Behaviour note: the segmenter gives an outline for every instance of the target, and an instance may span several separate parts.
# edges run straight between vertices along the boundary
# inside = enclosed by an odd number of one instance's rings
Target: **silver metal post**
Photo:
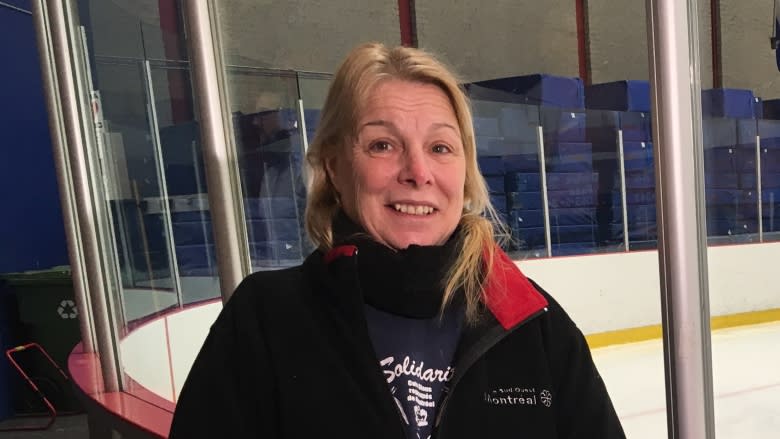
[[[704,181],[698,41],[697,0],[647,0],[648,40],[653,116],[653,132],[657,147],[655,157],[658,217],[659,256],[667,400],[667,418],[669,439],[714,439],[714,425],[705,216],[704,201]]]
[[[630,245],[628,221],[628,212],[626,180],[625,169],[625,159],[623,134],[622,129],[618,129],[618,143],[619,165],[620,183],[622,215],[623,226],[624,248],[626,252],[630,251]]]
[[[761,142],[760,135],[756,135],[756,180],[757,202],[758,228],[759,242],[764,242],[763,223],[763,214],[762,191],[762,173],[761,150]]]
[[[86,154],[95,214],[98,243],[102,253],[102,260],[106,282],[106,291],[112,292],[106,298],[109,311],[114,310],[114,314],[122,326],[126,323],[126,316],[122,300],[115,301],[114,298],[123,298],[119,264],[115,244],[115,236],[112,232],[114,222],[110,207],[106,157],[104,153],[104,124],[100,94],[94,90],[92,74],[88,59],[88,48],[85,28],[81,26],[76,27],[74,21],[74,30],[71,34],[71,46],[73,50],[75,80],[80,99],[79,104],[81,115],[84,142],[86,146]],[[75,7],[70,0],[65,9],[72,17]],[[115,359],[119,361],[118,350],[114,344]]]
[[[308,140],[307,129],[305,119],[304,105],[302,99],[298,99],[297,102],[298,110],[298,114],[300,122],[300,130],[303,148],[304,157],[308,149],[309,144]]]
[[[251,270],[245,217],[243,207],[237,162],[237,154],[231,128],[230,114],[225,88],[224,68],[217,26],[217,15],[212,1],[184,0],[186,23],[189,31],[187,40],[193,72],[193,83],[198,103],[201,134],[208,187],[208,195],[213,227],[222,298],[227,301],[238,284]]]
[[[44,1],[33,1],[31,5],[41,68],[43,86],[47,107],[49,128],[52,144],[53,156],[58,184],[60,201],[64,223],[76,305],[78,309],[79,324],[84,352],[95,352],[95,338],[91,307],[86,276],[81,236],[75,205],[73,187],[71,183],[70,166],[67,149],[62,110],[58,99],[59,95],[51,37],[48,24],[48,13]]]
[[[160,192],[163,221],[166,232],[169,270],[172,278],[172,283],[177,299],[179,307],[184,306],[175,245],[174,239],[169,198],[167,187],[167,182],[159,130],[159,125],[156,106],[153,82],[149,60],[143,61],[143,67],[149,111],[149,124],[155,156],[155,165],[158,184]],[[156,294],[155,290],[151,293]]]
[[[77,68],[70,40],[69,25],[71,30],[73,24],[68,21],[64,2],[60,0],[46,0],[49,25],[59,88],[59,94],[68,149],[75,199],[77,221],[82,232],[81,237],[84,253],[84,263],[91,300],[97,345],[100,359],[105,391],[112,392],[120,390],[119,385],[117,361],[112,338],[112,328],[106,296],[106,280],[101,262],[101,253],[98,227],[93,209],[94,205],[92,195],[84,139],[85,134],[82,130],[81,110],[79,104],[79,93],[75,77]]]
[[[537,136],[539,163],[541,187],[543,214],[545,237],[545,245],[547,258],[552,256],[551,226],[547,186],[546,163],[545,153],[543,128],[540,124],[537,128]]]

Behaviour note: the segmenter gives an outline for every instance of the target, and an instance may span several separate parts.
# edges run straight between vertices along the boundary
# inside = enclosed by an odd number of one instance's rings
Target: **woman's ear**
[[[337,171],[337,159],[335,156],[324,160],[324,164],[325,176],[327,182],[332,186],[336,200],[340,203],[340,187],[336,178],[337,175],[339,175]]]
[[[335,174],[335,169],[336,165],[335,162],[336,158],[335,157],[331,157],[325,160],[324,161],[324,166],[326,174],[326,176],[332,183],[333,181],[333,177]]]

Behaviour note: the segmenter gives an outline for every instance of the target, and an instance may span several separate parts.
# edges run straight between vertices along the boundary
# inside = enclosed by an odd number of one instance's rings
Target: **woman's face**
[[[344,211],[377,241],[396,249],[406,248],[410,245],[440,245],[446,242],[455,229],[462,215],[466,166],[464,148],[456,116],[447,95],[437,86],[409,81],[389,80],[378,84],[369,96],[358,122],[356,139],[346,149],[346,154],[338,156],[327,164],[329,174],[339,194]]]

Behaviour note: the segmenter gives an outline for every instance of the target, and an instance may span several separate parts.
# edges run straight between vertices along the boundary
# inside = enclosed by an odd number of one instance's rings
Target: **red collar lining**
[[[504,329],[508,330],[548,306],[548,302],[520,270],[507,254],[496,246],[493,267],[485,289],[485,304]],[[342,245],[333,248],[325,254],[324,261],[327,265],[342,256],[351,257],[356,255],[358,250],[355,245]]]
[[[548,306],[548,301],[533,285],[510,258],[500,248],[496,247],[493,266],[485,290],[485,303],[504,329],[510,329]]]
[[[331,263],[336,259],[343,256],[350,257],[357,255],[358,248],[354,245],[340,245],[333,248],[326,253],[324,257],[324,261],[326,265]]]

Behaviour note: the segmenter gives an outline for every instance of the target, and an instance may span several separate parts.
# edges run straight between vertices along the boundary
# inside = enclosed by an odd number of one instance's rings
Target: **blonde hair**
[[[306,228],[310,238],[320,249],[327,251],[333,246],[332,222],[340,207],[337,192],[326,171],[326,163],[343,152],[348,142],[355,137],[358,118],[369,95],[380,82],[392,79],[431,84],[441,88],[449,98],[457,119],[465,151],[466,165],[463,214],[460,220],[461,248],[445,279],[442,309],[452,300],[457,290],[464,289],[467,321],[475,322],[484,292],[484,283],[492,268],[496,249],[494,227],[498,227],[503,236],[505,229],[491,204],[487,187],[478,167],[476,146],[469,102],[455,75],[431,54],[419,49],[404,47],[389,48],[379,43],[369,43],[357,47],[349,53],[333,78],[321,115],[319,126],[306,155],[308,193],[305,217]]]

